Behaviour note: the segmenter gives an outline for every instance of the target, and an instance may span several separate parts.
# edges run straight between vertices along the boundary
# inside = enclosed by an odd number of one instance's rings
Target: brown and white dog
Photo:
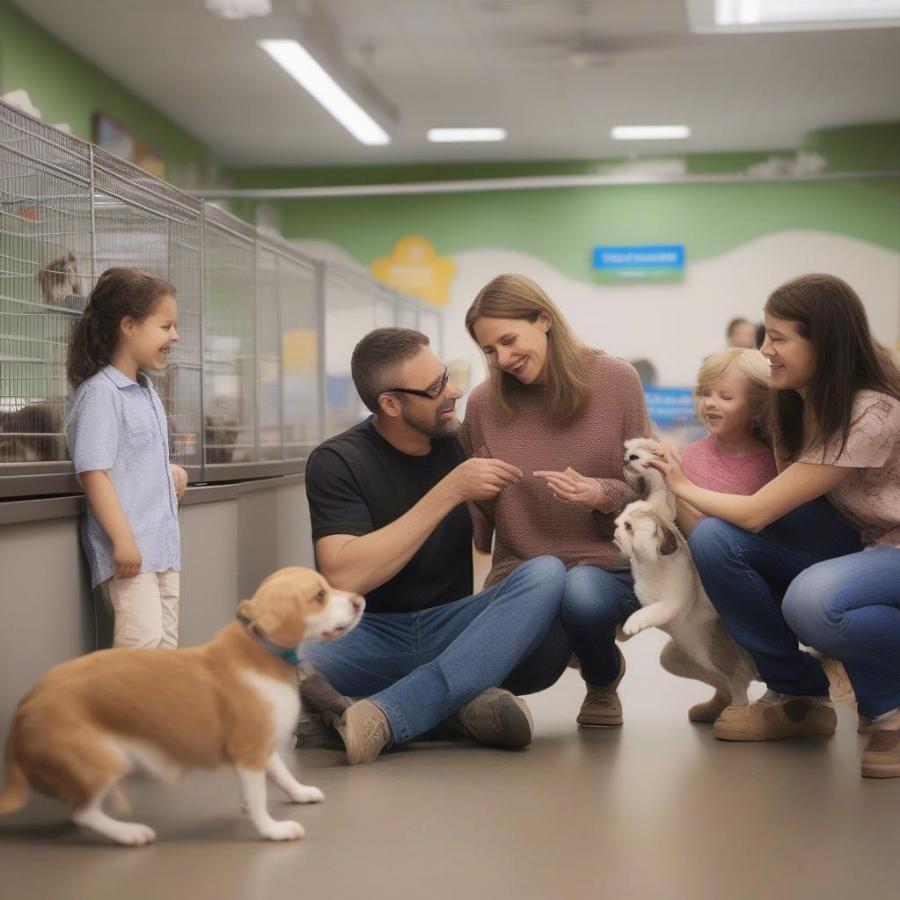
[[[630,637],[649,627],[658,627],[672,638],[663,650],[659,661],[672,674],[706,683],[716,688],[716,694],[709,702],[693,707],[688,715],[692,721],[711,722],[730,704],[747,704],[749,683],[756,677],[755,665],[747,653],[739,647],[724,627],[702,586],[686,542],[672,521],[660,515],[658,509],[649,501],[639,500],[628,505],[616,520],[615,543],[630,560],[636,595],[642,607],[628,618],[621,628],[625,636]]]
[[[252,598],[238,605],[238,620],[226,625],[207,644],[180,650],[102,650],[64,663],[50,670],[18,705],[6,746],[6,785],[0,797],[0,813],[10,813],[25,805],[29,787],[72,804],[72,821],[123,845],[143,845],[156,839],[147,825],[114,820],[101,809],[105,798],[121,779],[138,769],[169,782],[188,770],[231,765],[238,776],[245,809],[261,836],[272,840],[297,840],[304,836],[304,828],[294,820],[275,821],[266,808],[266,775],[295,803],[321,802],[323,795],[317,788],[303,785],[293,777],[278,754],[278,746],[288,737],[298,718],[299,698],[296,680],[296,650],[302,641],[336,639],[357,625],[365,605],[362,597],[332,589],[322,576],[308,568],[283,568],[264,580]]]

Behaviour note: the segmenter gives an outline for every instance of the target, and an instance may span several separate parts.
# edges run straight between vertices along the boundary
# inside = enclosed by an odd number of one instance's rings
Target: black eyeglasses
[[[445,367],[439,384],[434,387],[425,390],[404,388],[391,388],[387,389],[382,393],[390,393],[392,392],[410,394],[432,400],[437,399],[442,393],[446,387],[450,379],[450,373],[449,369]]]

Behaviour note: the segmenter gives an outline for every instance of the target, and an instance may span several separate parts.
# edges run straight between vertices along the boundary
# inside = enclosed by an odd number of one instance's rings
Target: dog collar
[[[284,661],[293,666],[298,666],[301,661],[297,651],[296,647],[287,648],[276,644],[270,641],[262,634],[258,630],[256,625],[251,618],[242,612],[238,612],[236,617],[242,623],[249,634],[264,648]]]

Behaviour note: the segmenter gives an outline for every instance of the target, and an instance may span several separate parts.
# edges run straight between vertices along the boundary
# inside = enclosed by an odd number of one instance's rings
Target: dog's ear
[[[237,615],[242,615],[252,619],[251,604],[251,600],[247,599],[243,599],[239,604],[236,611]]]
[[[678,549],[678,544],[677,537],[673,529],[665,522],[661,519],[657,518],[657,551],[660,556],[672,555]]]

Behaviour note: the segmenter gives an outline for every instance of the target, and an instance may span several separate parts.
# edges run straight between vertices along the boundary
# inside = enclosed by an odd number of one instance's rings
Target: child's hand
[[[185,494],[188,484],[188,475],[185,469],[180,466],[174,464],[170,464],[170,468],[172,472],[177,501],[180,501]]]
[[[140,574],[142,565],[142,556],[138,547],[133,538],[129,538],[113,544],[113,556],[116,567],[115,572],[115,578],[131,578]]]
[[[657,451],[657,457],[648,461],[647,465],[657,469],[662,473],[670,490],[679,497],[681,489],[691,483],[683,471],[679,454],[672,444],[661,443]]]
[[[597,479],[584,476],[570,467],[563,472],[549,471],[533,471],[534,476],[544,478],[554,495],[558,498],[592,509],[599,509],[607,497],[606,491]]]

